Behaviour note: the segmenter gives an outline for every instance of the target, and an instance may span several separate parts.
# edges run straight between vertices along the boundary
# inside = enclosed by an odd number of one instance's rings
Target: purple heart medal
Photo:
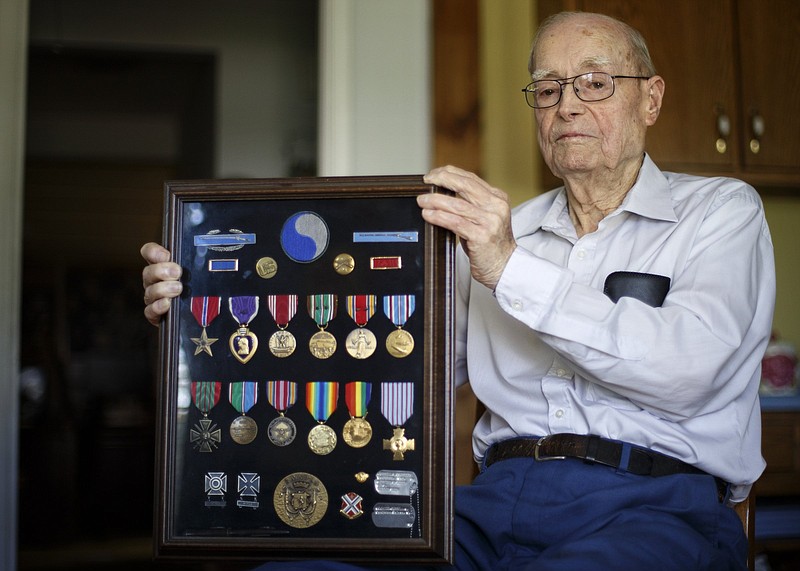
[[[242,363],[247,363],[254,355],[258,347],[258,340],[255,334],[249,331],[248,327],[251,320],[255,318],[259,308],[259,300],[257,296],[239,296],[229,298],[229,309],[232,316],[239,324],[239,328],[231,336],[229,342],[229,346],[232,353],[235,358]]]

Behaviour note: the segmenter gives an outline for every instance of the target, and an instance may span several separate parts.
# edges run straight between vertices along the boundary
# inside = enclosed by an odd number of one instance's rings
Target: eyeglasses
[[[559,79],[548,79],[534,81],[522,89],[527,103],[531,108],[540,109],[552,107],[560,102],[565,86],[571,84],[577,97],[584,102],[593,102],[600,101],[610,98],[615,92],[615,79],[629,78],[634,79],[650,79],[649,76],[612,75],[604,72],[591,72],[569,78]]]

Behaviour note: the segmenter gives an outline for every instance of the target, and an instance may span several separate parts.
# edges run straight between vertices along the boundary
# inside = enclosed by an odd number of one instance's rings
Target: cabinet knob
[[[718,153],[723,154],[727,152],[727,137],[729,136],[731,127],[730,120],[727,114],[719,107],[717,109],[717,128],[718,138],[716,139],[715,146]]]
[[[765,125],[763,117],[759,113],[754,113],[751,120],[752,137],[749,144],[750,149],[753,154],[758,154],[760,150],[760,142],[765,130]]]

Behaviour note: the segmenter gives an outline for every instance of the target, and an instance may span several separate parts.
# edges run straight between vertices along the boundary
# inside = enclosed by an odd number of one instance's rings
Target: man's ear
[[[646,122],[647,126],[652,126],[656,121],[659,116],[665,90],[665,82],[661,76],[655,75],[648,80],[648,84],[649,96],[646,111],[647,111]]]

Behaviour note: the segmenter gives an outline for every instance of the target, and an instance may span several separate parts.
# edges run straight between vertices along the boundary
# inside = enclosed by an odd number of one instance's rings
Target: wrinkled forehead
[[[576,17],[553,26],[540,37],[536,49],[534,67],[532,71],[533,80],[548,77],[568,77],[590,71],[604,71],[618,73],[628,72],[633,65],[631,50],[627,40],[621,29],[612,23],[591,17]]]

